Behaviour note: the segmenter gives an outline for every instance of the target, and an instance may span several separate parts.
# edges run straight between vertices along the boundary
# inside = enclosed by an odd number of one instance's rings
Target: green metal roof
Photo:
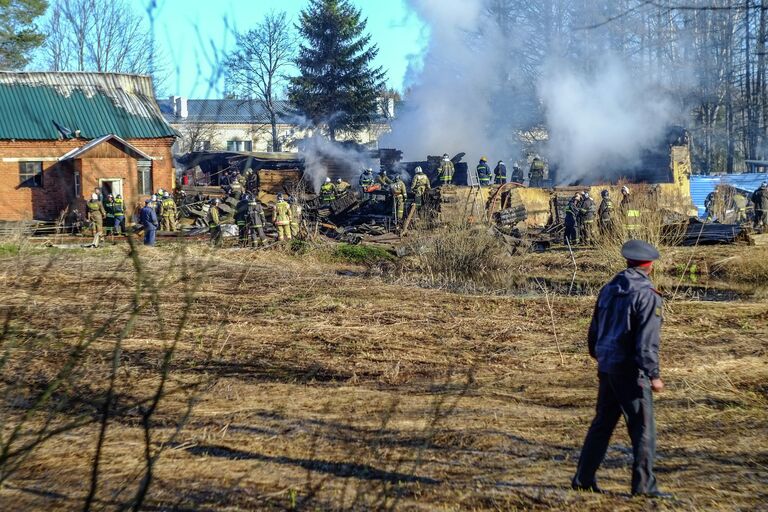
[[[179,135],[164,119],[155,100],[151,79],[145,76],[117,74],[49,72],[43,73],[22,73],[0,72],[0,140],[55,140],[74,136],[75,130],[80,130],[79,138],[94,139],[110,134],[114,134],[124,139],[173,137]]]

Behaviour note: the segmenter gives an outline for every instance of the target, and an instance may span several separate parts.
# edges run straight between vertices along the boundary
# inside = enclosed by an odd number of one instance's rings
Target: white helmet
[[[342,179],[341,178],[337,178],[336,182],[340,184],[342,183]]]
[[[422,174],[423,172],[422,168],[419,166],[418,165],[415,169],[415,173],[418,174]]]
[[[93,201],[94,200],[98,200],[98,195],[95,193],[93,193],[91,197]]]
[[[331,183],[331,179],[330,177],[326,177],[325,179],[325,183]]]
[[[157,196],[156,194],[152,194],[151,198],[154,202],[155,201],[157,200]]]
[[[630,193],[630,191],[628,187],[626,186],[622,186],[621,192],[623,193],[621,194],[629,195]]]

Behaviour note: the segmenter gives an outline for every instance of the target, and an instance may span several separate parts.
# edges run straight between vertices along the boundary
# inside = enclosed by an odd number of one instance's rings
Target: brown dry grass
[[[210,256],[200,249],[189,260],[200,265],[212,259],[172,366],[173,390],[194,382],[195,410],[176,441],[168,445],[158,463],[147,506],[159,509],[210,510],[308,509],[485,510],[536,509],[583,510],[645,510],[654,506],[647,501],[629,498],[630,457],[626,432],[618,428],[600,478],[607,497],[569,492],[568,483],[592,412],[596,380],[594,365],[586,354],[584,334],[592,304],[591,297],[554,298],[553,310],[565,364],[560,364],[544,299],[461,295],[339,275],[340,266],[311,256],[229,250]],[[678,503],[657,505],[661,509],[756,509],[768,500],[767,318],[764,303],[706,303],[677,301],[671,305],[664,331],[663,370],[669,389],[657,399],[659,442],[658,477],[663,488],[679,495]],[[28,251],[2,259],[0,313],[14,312],[17,345],[3,378],[5,428],[26,411],[24,396],[32,393],[55,372],[88,316],[102,318],[130,296],[132,278],[119,248],[71,254]],[[46,442],[0,492],[0,508],[7,510],[80,510],[96,436],[96,425],[87,425]],[[111,509],[123,502],[141,471],[141,432],[134,411],[114,419],[108,435],[97,507]],[[156,318],[148,313],[125,345],[119,388],[121,399],[143,395],[157,379],[156,364],[166,342]],[[109,331],[89,352],[87,362],[62,394],[79,406],[55,410],[55,422],[86,414],[103,387],[114,333]],[[169,439],[187,404],[188,391],[169,395],[155,420],[158,440]],[[184,299],[171,287],[161,294],[161,313],[172,328]],[[143,251],[152,275],[167,273],[171,249]],[[51,346],[44,336],[57,329],[63,342]]]

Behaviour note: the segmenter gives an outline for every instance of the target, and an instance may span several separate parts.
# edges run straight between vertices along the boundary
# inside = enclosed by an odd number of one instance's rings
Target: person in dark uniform
[[[565,208],[564,231],[564,244],[572,246],[578,243],[578,217],[579,205],[581,201],[581,194],[577,192],[568,202]]]
[[[632,494],[657,498],[668,498],[672,496],[659,492],[653,470],[656,438],[652,393],[663,391],[664,385],[660,377],[659,360],[660,330],[662,323],[662,300],[659,292],[654,289],[649,276],[654,261],[660,257],[657,249],[643,241],[631,240],[621,248],[621,254],[627,261],[628,268],[615,276],[599,293],[588,335],[589,354],[597,360],[599,381],[596,414],[588,431],[580,456],[576,473],[572,481],[572,489],[601,493],[594,476],[606,453],[610,438],[620,417],[624,416],[633,446]]]

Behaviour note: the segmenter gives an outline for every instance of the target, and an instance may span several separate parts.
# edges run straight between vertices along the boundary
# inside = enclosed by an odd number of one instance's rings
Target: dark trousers
[[[575,245],[578,241],[577,226],[575,222],[570,220],[566,218],[564,226],[564,242],[567,246],[570,242],[570,245]]]
[[[123,216],[116,216],[114,219],[114,233],[116,234],[120,234],[125,231],[125,217]]]
[[[649,379],[643,375],[616,375],[600,373],[596,413],[588,432],[581,453],[576,474],[573,479],[573,484],[582,487],[589,487],[596,484],[595,475],[606,454],[610,439],[620,416],[624,416],[632,443],[633,451],[632,494],[657,492],[656,479],[653,472],[655,455],[656,433],[652,398]]]
[[[144,232],[144,245],[151,246],[155,246],[156,229],[148,229],[145,225]]]

